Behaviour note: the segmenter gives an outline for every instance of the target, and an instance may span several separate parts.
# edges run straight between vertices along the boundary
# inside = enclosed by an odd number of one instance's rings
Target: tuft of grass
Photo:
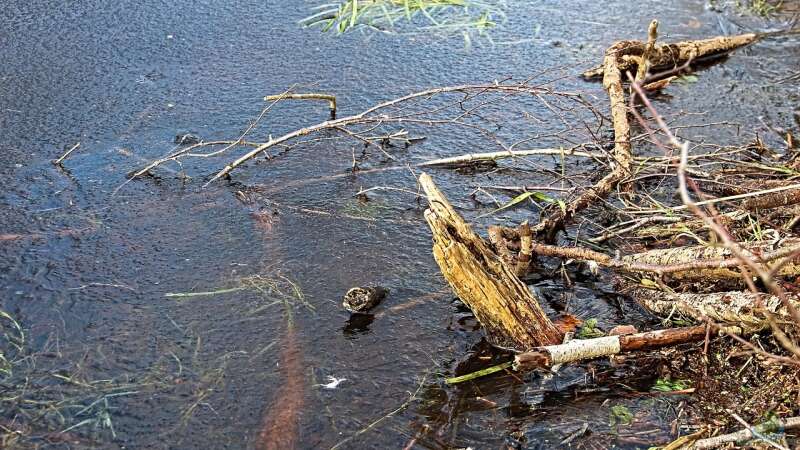
[[[340,34],[359,28],[367,28],[384,32],[396,31],[400,25],[411,25],[427,30],[473,30],[481,33],[497,24],[497,20],[505,18],[500,1],[486,2],[470,0],[341,0],[337,3],[330,3],[315,7],[313,14],[301,20],[300,24],[307,27],[319,26],[323,32],[333,31]]]
[[[783,4],[782,0],[777,2],[766,0],[751,0],[744,5],[739,4],[739,7],[755,15],[766,18],[780,11]]]

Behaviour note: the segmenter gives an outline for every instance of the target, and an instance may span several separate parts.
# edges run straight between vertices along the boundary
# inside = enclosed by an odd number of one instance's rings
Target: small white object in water
[[[344,378],[337,378],[333,376],[327,376],[326,378],[331,381],[329,383],[325,384],[320,384],[316,385],[327,389],[336,389],[340,383],[347,380]]]

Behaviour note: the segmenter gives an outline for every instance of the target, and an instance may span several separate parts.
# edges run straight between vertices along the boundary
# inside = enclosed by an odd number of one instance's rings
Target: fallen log
[[[428,198],[429,207],[424,214],[433,234],[433,253],[443,275],[459,298],[470,308],[483,327],[487,336],[495,345],[522,350],[562,342],[561,333],[544,313],[536,299],[526,285],[519,280],[512,269],[504,263],[458,214],[427,174],[423,173],[418,179]]]
[[[523,371],[541,368],[549,368],[555,365],[613,355],[625,352],[650,350],[663,347],[704,340],[708,331],[705,325],[667,329],[633,334],[609,336],[589,339],[576,339],[564,344],[543,346],[515,355],[513,369]],[[732,332],[737,330],[727,329]]]
[[[670,293],[644,288],[635,288],[628,293],[635,301],[655,314],[662,316],[670,316],[676,312],[702,322],[707,318],[719,323],[740,326],[747,334],[769,328],[769,321],[768,314],[773,315],[777,320],[782,322],[793,323],[792,316],[780,298],[769,294],[738,291],[706,294],[684,293]],[[800,309],[800,298],[796,295],[790,295],[786,298],[796,309]]]

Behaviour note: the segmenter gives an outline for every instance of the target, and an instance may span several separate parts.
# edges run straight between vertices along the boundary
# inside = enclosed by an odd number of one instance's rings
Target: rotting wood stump
[[[424,214],[433,234],[433,253],[443,275],[459,298],[470,308],[483,327],[488,338],[494,345],[521,350],[527,350],[540,346],[560,343],[562,339],[561,333],[544,313],[537,300],[528,288],[515,274],[513,269],[506,265],[472,229],[454,209],[429,176],[424,173],[418,179],[428,198],[429,207]]]

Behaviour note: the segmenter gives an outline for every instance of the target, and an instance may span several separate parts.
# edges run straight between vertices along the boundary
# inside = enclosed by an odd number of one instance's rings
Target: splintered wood
[[[513,269],[506,265],[470,227],[453,208],[428,175],[423,173],[419,181],[427,196],[430,207],[425,212],[425,217],[433,233],[433,253],[443,275],[459,298],[470,308],[484,328],[486,334],[494,344],[519,350],[527,350],[538,346],[560,343],[562,336],[543,311],[528,287],[517,278]]]

